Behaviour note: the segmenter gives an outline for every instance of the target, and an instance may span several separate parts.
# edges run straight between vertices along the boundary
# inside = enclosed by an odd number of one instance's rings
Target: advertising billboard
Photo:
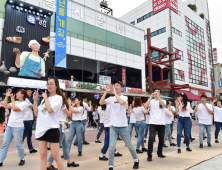
[[[178,0],[152,0],[153,9],[153,13],[154,15],[164,10],[165,9],[169,8],[173,11],[178,14]]]
[[[214,64],[217,63],[218,63],[217,49],[218,48],[213,48],[213,58]]]

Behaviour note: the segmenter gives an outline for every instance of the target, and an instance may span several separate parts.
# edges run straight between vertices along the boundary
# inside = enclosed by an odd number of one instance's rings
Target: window
[[[165,32],[166,32],[166,28],[164,28],[166,27],[162,28],[158,30],[151,33],[151,37],[153,37]],[[147,35],[145,35],[144,38],[145,41],[147,39]]]
[[[181,60],[183,61],[183,51],[179,50],[180,49],[173,48],[173,52],[175,53],[175,58],[177,58],[177,57]]]
[[[179,11],[178,10],[178,15],[181,16],[181,12]]]
[[[153,52],[152,53],[152,60],[158,61],[159,59],[159,52],[155,51]],[[166,47],[161,49],[163,49],[163,50],[167,51],[167,48]],[[148,63],[148,57],[145,61],[145,63]],[[167,58],[167,55],[166,55],[162,58]],[[145,57],[148,55],[146,52]],[[161,55],[163,55],[162,53]]]
[[[151,12],[137,19],[137,23],[141,22],[146,19],[152,16],[153,16],[153,12]],[[135,25],[135,24],[134,23],[134,25]]]
[[[178,35],[182,37],[182,32],[181,32],[173,27],[172,28],[172,32],[173,32]]]
[[[174,76],[175,80],[184,81],[185,81],[184,71],[176,69],[174,69]]]
[[[133,21],[129,24],[135,25],[135,21]]]

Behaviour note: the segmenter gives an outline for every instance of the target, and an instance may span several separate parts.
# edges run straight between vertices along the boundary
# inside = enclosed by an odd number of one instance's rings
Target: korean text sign
[[[57,0],[56,11],[56,32],[55,57],[55,66],[57,67],[61,67],[66,68],[66,41],[67,23],[67,6],[68,0]]]
[[[169,8],[178,14],[178,0],[152,0],[153,2],[152,1],[153,7],[153,14],[156,14],[162,11],[167,8]]]

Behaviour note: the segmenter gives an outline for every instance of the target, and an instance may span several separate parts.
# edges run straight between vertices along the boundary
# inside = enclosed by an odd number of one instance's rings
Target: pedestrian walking
[[[215,132],[215,143],[219,143],[218,138],[218,134],[219,136],[220,129],[222,126],[222,105],[221,100],[214,99],[212,103],[213,108],[214,112],[214,120],[216,129]],[[216,102],[216,106],[214,105]]]

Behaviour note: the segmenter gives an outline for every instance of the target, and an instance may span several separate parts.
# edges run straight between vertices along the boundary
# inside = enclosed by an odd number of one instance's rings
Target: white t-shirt
[[[16,106],[22,111],[13,111],[13,109],[11,109],[11,112],[7,126],[12,127],[24,127],[23,121],[24,119],[24,117],[26,113],[26,111],[28,107],[28,103],[25,101],[21,102],[17,101],[15,101],[15,106]],[[12,103],[10,103],[11,108],[12,107]]]
[[[174,114],[172,113],[171,121],[173,122],[174,120]],[[174,112],[175,111],[175,107],[173,106],[171,106],[171,108]]]
[[[58,116],[62,106],[63,102],[62,96],[58,95],[53,95],[55,96],[48,97],[48,100],[50,104],[53,111],[52,113],[48,113],[44,100],[44,98],[41,103],[38,107],[38,113],[37,118],[36,129],[35,138],[39,138],[43,136],[49,129],[58,128],[59,128],[59,118]]]
[[[132,110],[130,110],[130,123],[136,123],[136,119],[134,113],[133,114]]]
[[[215,107],[213,107],[214,109],[214,121],[217,122],[222,122],[222,107],[213,106]]]
[[[168,109],[164,108],[165,114],[165,121],[166,125],[169,124],[173,123],[172,122],[172,114]]]
[[[72,120],[74,121],[78,121],[83,120],[82,114],[83,116],[84,112],[84,111],[82,106],[79,107],[74,109],[76,109],[80,112],[78,113],[72,113]]]
[[[102,112],[104,119],[104,127],[110,127],[110,106],[108,105],[107,104],[105,112],[103,109]]]
[[[24,117],[24,121],[28,121],[33,120],[33,113],[32,108],[28,107],[26,110],[26,113]],[[28,106],[32,105],[32,104],[28,99],[27,97],[25,100],[28,104]]]
[[[98,114],[98,111],[94,111],[93,114],[93,118],[94,120],[98,120],[99,118],[97,112]]]
[[[180,104],[178,104],[179,113],[178,111],[178,113],[180,117],[190,117],[190,102],[187,102],[186,111],[182,112],[181,109]]]
[[[100,123],[104,123],[104,119],[101,106],[99,106],[97,110],[99,114],[100,118]]]
[[[145,115],[146,111],[144,107],[134,107],[133,109],[134,115],[136,119],[136,121],[143,121],[145,117],[144,118],[144,113]]]
[[[83,101],[84,110],[84,114],[82,116],[82,120],[88,119],[87,118],[87,111],[91,111],[91,109],[86,102]]]
[[[110,106],[110,115],[111,117],[110,126],[121,127],[126,127],[128,126],[126,114],[126,110],[128,101],[128,97],[126,96],[121,95],[120,98],[125,101],[125,104],[124,105],[120,105],[115,96],[110,97],[105,100]]]
[[[199,115],[198,117],[199,123],[206,125],[212,125],[212,116],[207,110],[205,106],[201,103],[200,105],[199,103],[198,110]],[[207,103],[206,102],[206,106],[211,110],[213,110],[212,107],[212,105]]]
[[[150,111],[150,122],[148,123],[152,124],[161,125],[165,125],[165,114],[164,107],[160,108],[160,104],[159,100],[152,99],[149,105]],[[165,103],[167,102],[165,100],[161,100]]]
[[[66,118],[67,116],[64,112],[65,109],[67,109],[66,105],[63,105],[60,110],[58,115],[59,121],[64,122],[66,122]]]
[[[150,116],[150,114],[146,115],[145,114],[146,119],[145,123],[148,124],[149,124]]]

